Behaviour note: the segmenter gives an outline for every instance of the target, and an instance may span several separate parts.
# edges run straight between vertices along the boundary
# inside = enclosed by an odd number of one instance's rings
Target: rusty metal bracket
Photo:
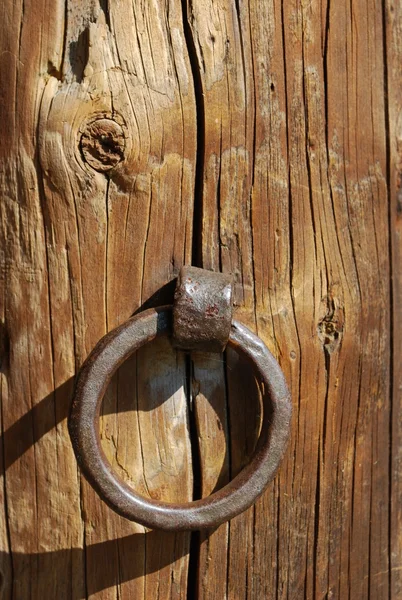
[[[232,277],[221,273],[217,273],[194,267],[184,266],[180,271],[177,282],[173,308],[173,346],[183,350],[196,350],[210,352],[223,352],[229,340],[233,309],[232,302]]]
[[[104,501],[120,515],[149,527],[170,530],[192,530],[212,528],[244,511],[254,503],[275,475],[286,447],[290,428],[291,405],[289,392],[282,372],[277,362],[262,341],[245,326],[231,319],[231,292],[229,280],[199,269],[184,268],[179,279],[174,307],[166,306],[142,312],[111,332],[100,340],[84,364],[78,376],[69,423],[69,431],[76,456],[83,473]],[[206,348],[210,351],[222,350],[226,343],[247,359],[261,385],[263,410],[260,434],[252,460],[230,483],[210,496],[187,504],[174,504],[152,500],[138,494],[113,472],[100,444],[99,418],[102,399],[113,375],[122,363],[139,348],[159,336],[173,336],[176,344],[186,348]],[[191,297],[196,300],[192,303],[187,300]],[[203,325],[208,333],[203,333]]]

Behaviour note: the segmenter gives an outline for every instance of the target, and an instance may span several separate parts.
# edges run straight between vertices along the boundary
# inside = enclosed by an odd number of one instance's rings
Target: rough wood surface
[[[214,590],[219,578],[222,598],[388,598],[390,594],[390,384],[391,363],[390,308],[389,197],[386,87],[386,17],[382,3],[254,2],[205,1],[188,3],[188,12],[201,80],[199,102],[204,125],[202,153],[203,187],[201,213],[202,265],[236,273],[237,316],[256,330],[280,360],[291,384],[295,409],[292,440],[288,458],[277,479],[255,508],[212,535],[223,540],[217,548],[206,538],[200,551],[198,597],[212,598],[210,578],[203,576],[217,565],[226,539],[227,555],[226,571],[217,567],[213,572]],[[241,438],[234,427],[245,418],[235,412],[239,387],[230,385],[232,356],[227,363],[228,396],[220,395],[234,449]],[[397,461],[398,441],[394,442],[395,473],[399,473]],[[399,509],[397,496],[393,504],[396,520]],[[393,569],[397,573],[400,567],[396,553]],[[228,471],[236,469],[234,452]],[[392,54],[401,57],[394,40]],[[395,18],[394,34],[397,38],[399,21]]]
[[[388,53],[387,70],[388,118],[389,136],[389,161],[390,214],[392,266],[392,327],[393,331],[392,344],[392,402],[390,491],[391,495],[390,546],[390,595],[392,599],[402,597],[402,425],[402,338],[400,334],[402,318],[402,59],[402,8],[401,3],[390,1],[386,3],[386,37]]]
[[[263,0],[4,0],[0,8],[0,216],[0,330],[1,376],[0,597],[7,599],[155,598],[252,600],[281,599],[397,600],[402,593],[402,455],[401,349],[402,13],[397,1]],[[236,317],[258,333],[279,360],[292,390],[294,413],[290,446],[279,474],[255,507],[213,532],[198,534],[150,532],[117,516],[105,506],[78,473],[66,426],[75,373],[99,338],[146,304],[162,304],[172,296],[168,284],[185,262],[235,274]],[[225,484],[248,460],[258,435],[259,411],[258,386],[235,352],[219,355],[193,354],[190,365],[164,342],[151,345],[122,366],[106,394],[101,422],[102,443],[114,469],[141,493],[165,500],[185,500],[206,495]]]
[[[122,322],[176,274],[182,264],[190,261],[196,141],[193,83],[185,45],[180,2],[100,2],[7,2],[2,5],[2,199],[2,281],[4,285],[4,328],[9,354],[3,365],[2,408],[4,483],[4,509],[2,523],[2,598],[186,598],[189,534],[146,533],[142,527],[118,518],[79,476],[66,425],[75,371],[105,332]],[[106,452],[114,467],[142,493],[167,500],[192,498],[191,448],[188,434],[184,360],[163,343],[147,349],[120,370],[105,400],[101,434]],[[81,137],[102,118],[117,123],[125,135],[123,157],[114,170],[99,172],[83,159]],[[100,132],[109,142],[97,149],[110,154],[110,129],[100,124]]]

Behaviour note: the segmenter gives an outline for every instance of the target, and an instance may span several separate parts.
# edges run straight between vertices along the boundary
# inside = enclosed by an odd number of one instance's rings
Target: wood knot
[[[317,328],[318,336],[325,350],[330,354],[337,350],[341,342],[344,328],[344,313],[335,298],[327,297],[322,300],[325,307],[326,314],[319,322]]]
[[[123,128],[116,121],[109,118],[99,118],[86,125],[80,140],[80,148],[85,161],[94,169],[100,172],[105,172],[110,170],[124,159],[125,139]]]

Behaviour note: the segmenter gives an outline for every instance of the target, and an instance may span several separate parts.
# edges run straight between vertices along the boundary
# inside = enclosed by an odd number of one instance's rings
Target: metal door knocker
[[[103,500],[120,515],[149,527],[167,530],[192,530],[212,528],[232,518],[250,507],[262,493],[277,471],[289,437],[291,410],[290,396],[281,368],[263,342],[245,326],[232,319],[232,284],[229,276],[192,267],[183,267],[178,278],[174,304],[144,311],[115,329],[101,339],[83,365],[78,376],[69,423],[70,434],[77,460],[85,476]],[[121,364],[140,347],[159,336],[171,336],[174,347],[185,350],[222,351],[229,345],[246,358],[261,384],[263,409],[261,429],[255,451],[249,463],[229,484],[206,498],[185,504],[176,504],[152,500],[138,494],[113,472],[101,446],[99,430],[99,417],[102,400],[111,378]]]

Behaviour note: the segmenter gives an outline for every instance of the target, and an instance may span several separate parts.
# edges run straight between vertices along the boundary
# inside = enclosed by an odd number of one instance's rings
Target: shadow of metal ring
[[[111,378],[122,363],[141,347],[157,337],[170,335],[172,330],[172,306],[148,309],[133,317],[101,339],[83,365],[78,376],[69,423],[69,430],[76,457],[84,475],[102,499],[115,511],[122,516],[151,528],[175,531],[209,529],[231,519],[251,506],[262,493],[277,471],[287,444],[290,429],[291,407],[290,395],[280,366],[262,341],[245,326],[233,320],[228,344],[248,360],[262,386],[263,411],[260,435],[253,455],[249,463],[230,483],[206,498],[185,504],[178,504],[156,501],[139,495],[113,472],[102,448],[99,431],[99,420],[101,403]]]

